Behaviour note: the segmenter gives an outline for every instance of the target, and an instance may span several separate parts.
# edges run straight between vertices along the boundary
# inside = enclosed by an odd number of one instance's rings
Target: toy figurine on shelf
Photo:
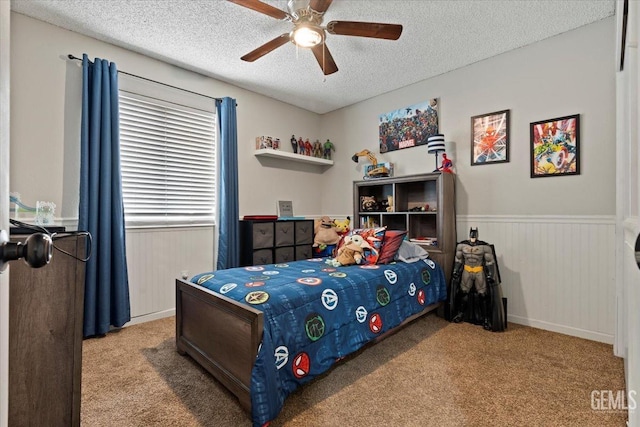
[[[332,154],[331,151],[335,151],[335,147],[333,143],[328,139],[327,139],[323,146],[323,155],[324,159],[332,160],[331,159]]]
[[[447,157],[446,153],[443,153],[443,157],[441,165],[441,167],[437,169],[442,172],[449,173],[453,173],[453,162]]]
[[[297,142],[298,150],[298,154],[304,154],[304,143],[302,139],[302,137],[299,137]]]
[[[308,138],[307,137],[304,143],[304,154],[311,157],[313,148]]]
[[[291,142],[292,148],[294,153],[297,153],[298,151],[298,146],[297,141],[295,137],[295,135],[292,135],[290,142]]]
[[[322,154],[323,148],[322,150],[322,145],[318,139],[316,139],[316,140],[313,144],[313,157],[320,158],[322,158]]]

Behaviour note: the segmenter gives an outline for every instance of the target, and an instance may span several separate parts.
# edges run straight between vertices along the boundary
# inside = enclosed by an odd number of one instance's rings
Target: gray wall
[[[481,238],[495,244],[505,295],[509,301],[508,321],[609,343],[613,342],[615,319],[615,124],[615,18],[607,19],[362,102],[323,116],[321,126],[325,136],[338,144],[336,164],[326,174],[322,210],[331,214],[351,213],[351,181],[361,179],[363,163],[356,165],[348,159],[355,152],[365,148],[378,151],[378,115],[434,98],[440,99],[440,130],[446,137],[447,151],[454,160],[457,179],[457,240],[467,238],[469,226],[479,227]],[[530,158],[529,123],[573,114],[580,114],[581,174],[576,176],[530,178]],[[510,163],[471,166],[470,117],[506,109],[511,111]],[[433,171],[435,159],[422,146],[379,155],[379,160],[393,162],[398,176]]]
[[[57,205],[56,217],[63,222],[72,222],[77,215],[79,164],[79,137],[81,74],[78,61],[68,61],[65,56],[70,53],[79,57],[86,52],[91,59],[99,57],[115,62],[120,70],[214,97],[231,97],[237,100],[239,158],[240,214],[275,214],[277,199],[294,200],[296,215],[310,215],[321,211],[321,200],[312,188],[321,186],[320,171],[300,173],[301,167],[274,162],[260,162],[253,154],[256,136],[265,135],[282,138],[286,148],[290,150],[289,139],[292,134],[308,137],[312,140],[320,137],[320,115],[233,86],[61,28],[12,12],[11,19],[11,191],[19,192],[26,204],[34,206],[37,200],[53,201]]]
[[[364,160],[357,165],[350,160],[353,153],[364,148],[378,151],[378,115],[436,97],[440,99],[440,129],[446,136],[448,154],[453,158],[457,175],[457,208],[459,214],[507,215],[523,214],[609,215],[615,213],[614,146],[615,138],[614,18],[610,18],[425,81],[397,90],[322,116],[238,88],[12,12],[11,115],[11,190],[20,192],[25,202],[32,205],[37,200],[51,200],[58,205],[57,216],[75,216],[77,201],[77,129],[79,117],[78,64],[64,59],[67,53],[108,58],[118,64],[119,69],[213,96],[231,96],[238,100],[240,199],[240,215],[276,213],[276,199],[293,200],[296,215],[345,215],[351,213],[351,181],[361,179]],[[581,114],[581,175],[575,176],[531,179],[529,161],[529,122],[577,113]],[[290,134],[330,139],[336,143],[335,165],[328,169],[308,167],[279,161],[260,161],[252,154],[254,137],[261,135],[280,137],[287,150]],[[470,117],[503,109],[511,110],[510,163],[470,167]],[[435,161],[424,146],[379,155],[380,160],[394,162],[397,176],[432,171]]]
[[[613,240],[615,216],[615,127],[614,18],[610,18],[549,39],[321,116],[36,20],[11,13],[11,188],[22,193],[24,201],[48,200],[62,204],[63,217],[75,215],[77,200],[79,85],[78,64],[64,59],[67,52],[113,59],[122,70],[212,96],[231,96],[238,100],[240,201],[240,215],[276,213],[276,200],[293,200],[296,215],[344,216],[352,213],[352,181],[361,179],[365,162],[352,163],[351,154],[364,148],[378,152],[378,115],[436,97],[440,100],[440,125],[457,173],[458,240],[464,239],[468,225],[480,226],[482,238],[496,244],[510,309],[510,321],[612,343],[614,327],[615,266]],[[530,179],[528,123],[572,114],[581,114],[581,175]],[[470,167],[470,117],[503,109],[511,110],[510,163]],[[282,138],[286,149],[291,133],[335,142],[334,167],[314,168],[280,160],[258,160],[253,154],[255,137],[264,134]],[[432,171],[435,162],[424,146],[380,155],[380,160],[394,162],[396,176]],[[143,312],[172,312],[171,280],[159,293],[166,296],[161,304]],[[158,283],[141,273],[131,289],[143,296]],[[154,267],[155,258],[149,262],[136,258],[130,263],[143,272]],[[172,271],[199,270],[179,260],[168,268]],[[180,253],[190,254],[195,242],[182,242]],[[131,251],[128,256],[143,258],[144,251]],[[210,245],[211,238],[203,235],[201,244]]]
[[[362,178],[362,160],[359,166],[348,160],[353,153],[365,148],[378,151],[378,115],[433,98],[440,99],[440,129],[446,138],[447,151],[453,159],[457,176],[457,213],[464,215],[613,215],[615,211],[615,99],[614,44],[615,19],[611,17],[597,23],[515,50],[324,115],[321,124],[324,138],[329,138],[337,144],[336,165],[326,173],[322,209],[333,214],[351,212],[350,181]],[[529,123],[579,113],[581,122],[581,174],[576,176],[531,179],[529,157]],[[510,109],[510,163],[470,166],[470,120],[471,116]],[[434,156],[427,153],[425,145],[380,155],[378,160],[394,162],[396,175],[429,172],[435,168]]]

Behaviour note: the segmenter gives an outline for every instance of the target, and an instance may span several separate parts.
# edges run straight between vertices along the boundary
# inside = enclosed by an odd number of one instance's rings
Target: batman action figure
[[[494,331],[503,331],[506,327],[506,322],[504,308],[502,301],[502,293],[498,277],[494,252],[492,245],[478,239],[478,228],[470,228],[469,239],[457,244],[453,270],[451,287],[450,304],[451,321],[457,323],[467,320],[476,323],[482,324],[484,329]],[[474,287],[476,294],[470,303],[470,292]]]

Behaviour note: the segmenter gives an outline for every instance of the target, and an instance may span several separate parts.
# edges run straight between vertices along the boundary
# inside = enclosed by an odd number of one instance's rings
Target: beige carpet
[[[289,396],[282,411],[270,426],[624,426],[628,415],[622,411],[591,409],[591,390],[624,390],[623,360],[613,356],[612,346],[513,324],[504,333],[493,333],[471,324],[451,324],[431,314],[413,322],[398,333],[346,360],[324,376],[313,381]],[[83,344],[82,425],[86,427],[101,426],[251,426],[250,419],[231,394],[187,356],[179,356],[175,350],[175,319],[172,317],[125,328],[101,338],[85,340]]]

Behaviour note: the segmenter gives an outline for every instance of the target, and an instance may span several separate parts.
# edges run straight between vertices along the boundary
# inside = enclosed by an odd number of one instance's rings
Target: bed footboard
[[[176,341],[177,351],[181,354],[187,354],[208,371],[238,398],[242,407],[251,412],[250,386],[251,382],[251,371],[257,355],[258,347],[262,339],[263,323],[263,315],[261,311],[239,303],[217,293],[176,278]]]

